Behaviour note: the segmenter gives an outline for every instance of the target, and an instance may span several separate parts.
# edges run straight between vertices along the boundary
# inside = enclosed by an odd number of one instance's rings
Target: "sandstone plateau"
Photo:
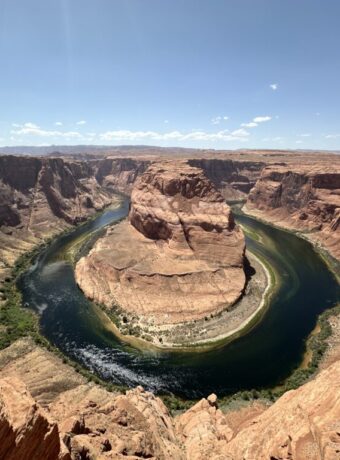
[[[298,389],[288,392],[269,407],[259,402],[239,410],[225,412],[218,408],[217,396],[213,395],[201,400],[184,413],[173,417],[160,399],[138,387],[123,394],[111,393],[93,383],[89,383],[52,354],[36,346],[30,340],[24,339],[0,352],[0,454],[2,459],[39,460],[52,459],[66,460],[121,459],[134,460],[145,458],[156,460],[204,460],[208,458],[218,460],[338,460],[340,455],[340,361],[336,362],[320,373],[317,377]]]
[[[115,305],[125,312],[138,316],[141,323],[172,324],[196,320],[218,313],[235,303],[242,295],[246,280],[243,265],[244,261],[245,243],[243,232],[235,223],[230,209],[221,195],[200,169],[191,166],[186,162],[163,161],[151,165],[135,184],[132,193],[128,220],[112,227],[105,236],[99,240],[89,254],[78,262],[76,269],[76,280],[88,297],[110,308]]]

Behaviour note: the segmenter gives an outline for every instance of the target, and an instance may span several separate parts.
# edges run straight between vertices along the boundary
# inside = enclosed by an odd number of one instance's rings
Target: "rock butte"
[[[76,280],[87,296],[109,307],[117,305],[124,311],[138,316],[143,323],[151,320],[154,324],[171,324],[196,320],[218,313],[236,302],[242,294],[246,280],[243,265],[244,261],[245,241],[242,230],[235,225],[232,213],[222,196],[199,168],[193,167],[184,161],[167,161],[152,164],[135,184],[132,192],[129,219],[111,228],[106,236],[98,240],[88,256],[81,259],[76,266]]]

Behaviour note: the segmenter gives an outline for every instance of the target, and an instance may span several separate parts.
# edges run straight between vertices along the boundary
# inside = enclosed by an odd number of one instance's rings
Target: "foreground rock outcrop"
[[[335,156],[333,165],[316,163],[311,165],[276,165],[268,166],[262,171],[262,175],[250,193],[246,205],[247,211],[268,221],[284,227],[302,232],[313,242],[319,244],[329,251],[336,259],[340,260],[340,160]]]
[[[136,183],[132,193],[129,220],[111,228],[105,237],[99,239],[87,257],[81,258],[76,267],[76,280],[88,297],[109,307],[117,306],[128,314],[138,316],[140,323],[157,324],[173,324],[196,320],[218,313],[236,302],[241,295],[245,286],[244,260],[245,242],[243,232],[235,224],[231,211],[220,194],[199,168],[189,166],[186,162],[169,162],[153,163]]]
[[[296,390],[289,391],[269,407],[258,402],[246,408],[226,413],[219,408],[216,394],[201,400],[184,413],[173,417],[160,399],[138,387],[123,394],[111,393],[95,384],[89,383],[52,354],[35,346],[32,341],[25,339],[0,352],[0,458],[5,460],[28,459],[33,460],[48,459],[73,460],[86,459],[111,460],[147,458],[155,460],[204,460],[208,458],[216,460],[337,460],[340,456],[340,361],[335,362],[310,381]],[[41,390],[42,386],[52,389],[47,398]],[[66,369],[68,378],[61,382]],[[27,362],[27,368],[23,368],[23,362]],[[31,365],[32,372],[27,371]]]
[[[4,460],[39,460],[44,459],[49,460],[62,459],[66,460],[70,455],[64,456],[62,450],[57,424],[51,421],[47,414],[34,400],[21,380],[13,377],[9,379],[0,379],[0,458]]]

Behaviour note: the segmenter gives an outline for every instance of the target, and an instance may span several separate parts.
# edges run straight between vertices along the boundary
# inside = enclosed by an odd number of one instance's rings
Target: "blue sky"
[[[101,144],[141,144],[211,148],[291,148],[340,149],[340,0],[29,0],[0,0],[0,145]]]

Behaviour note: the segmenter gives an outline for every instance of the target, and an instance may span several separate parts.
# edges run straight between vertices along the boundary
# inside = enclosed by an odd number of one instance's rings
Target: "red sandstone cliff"
[[[258,404],[237,411],[224,413],[218,407],[216,395],[201,400],[190,409],[177,417],[172,417],[160,399],[138,387],[121,395],[110,393],[96,385],[90,384],[50,353],[35,346],[29,340],[23,340],[0,352],[0,458],[4,460],[77,460],[82,459],[115,460],[148,458],[155,460],[203,460],[207,459],[228,460],[338,460],[340,452],[340,361],[336,362],[299,389],[288,392],[269,407]],[[34,369],[34,373],[27,370]]]
[[[262,172],[261,177],[251,191],[246,204],[247,211],[268,221],[306,234],[310,240],[319,244],[326,248],[335,258],[340,259],[340,160],[335,156],[333,165],[317,164],[304,166],[278,165],[267,166]]]

